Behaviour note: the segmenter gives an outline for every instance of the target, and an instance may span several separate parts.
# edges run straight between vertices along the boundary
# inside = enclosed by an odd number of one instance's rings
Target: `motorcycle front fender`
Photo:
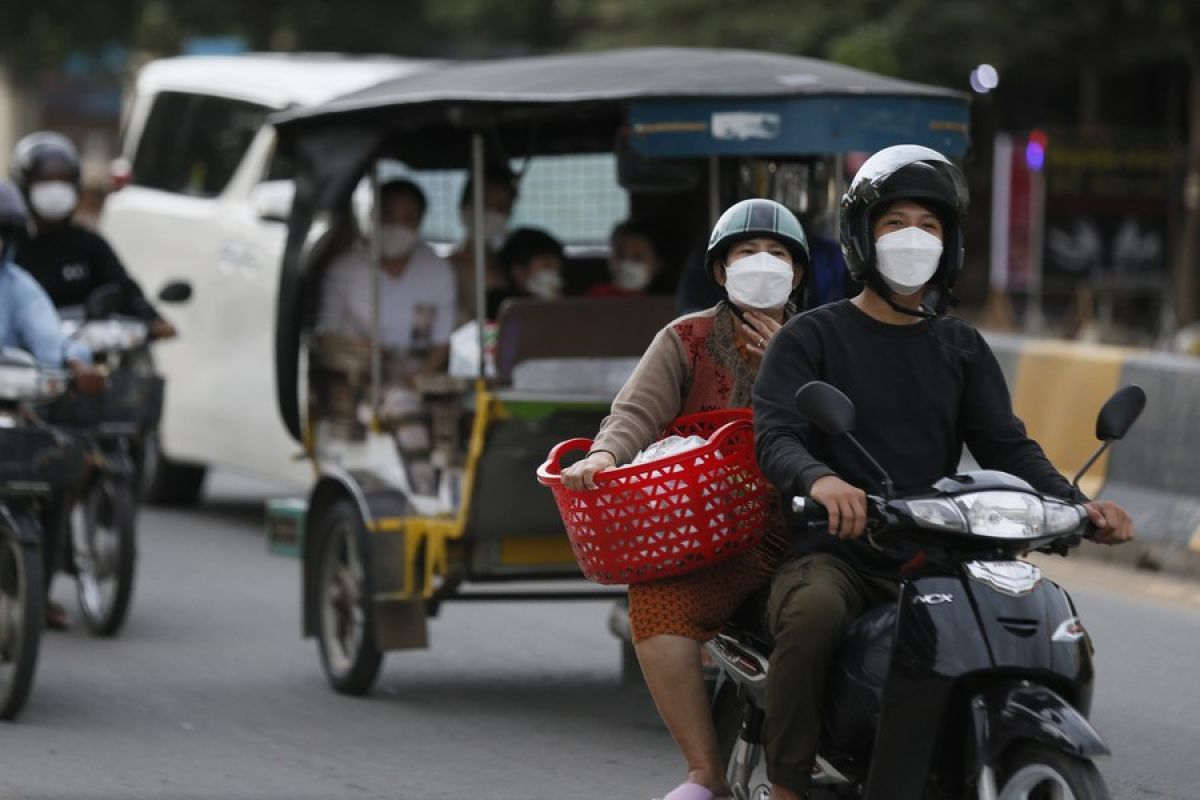
[[[1090,758],[1110,755],[1111,751],[1085,717],[1053,690],[1040,685],[1010,683],[993,687],[975,696],[971,702],[976,747],[972,775],[977,776],[984,766],[990,764],[1013,744],[1024,740],[1037,742],[1077,757]]]

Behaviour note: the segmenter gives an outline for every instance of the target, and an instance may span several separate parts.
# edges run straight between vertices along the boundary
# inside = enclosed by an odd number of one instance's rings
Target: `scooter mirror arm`
[[[1074,477],[1072,481],[1072,487],[1077,489],[1079,481],[1083,475],[1087,472],[1106,451],[1111,445],[1113,441],[1105,441],[1092,455]]]
[[[894,485],[892,480],[886,471],[861,444],[852,434],[846,432],[845,437],[857,450],[880,476],[880,487],[884,498],[890,498],[894,493]]]

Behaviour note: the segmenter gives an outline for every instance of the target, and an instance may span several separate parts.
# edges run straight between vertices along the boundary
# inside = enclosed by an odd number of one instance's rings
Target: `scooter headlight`
[[[1045,527],[1045,511],[1043,501],[1037,496],[1023,492],[1003,491],[989,491],[958,496],[955,500],[967,518],[969,530],[972,534],[994,538],[1014,539],[1035,538],[1043,534]]]
[[[922,527],[963,532],[967,532],[967,520],[953,501],[947,498],[930,498],[924,499],[907,501],[906,505],[909,513]]]
[[[1080,524],[1079,512],[1075,506],[1053,501],[1044,501],[1037,496],[1026,492],[994,490],[967,494],[951,498],[925,498],[906,501],[907,510],[918,524],[927,528],[967,533],[991,538],[1012,539],[1032,539],[1048,534],[1068,533]]]
[[[1052,501],[1044,501],[1046,522],[1045,527],[1046,532],[1052,534],[1060,534],[1067,533],[1078,527],[1083,520],[1083,515],[1078,506]]]

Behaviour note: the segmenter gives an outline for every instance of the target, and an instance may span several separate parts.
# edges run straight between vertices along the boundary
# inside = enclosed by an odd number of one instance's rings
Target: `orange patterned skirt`
[[[652,637],[662,635],[680,636],[703,642],[715,636],[744,601],[755,591],[769,584],[776,567],[789,542],[782,532],[781,520],[777,518],[771,530],[754,549],[710,568],[662,580],[630,585],[628,594],[631,635],[635,644]]]

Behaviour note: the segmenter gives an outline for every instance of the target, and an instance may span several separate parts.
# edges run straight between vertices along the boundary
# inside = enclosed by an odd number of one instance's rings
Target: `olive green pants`
[[[766,701],[765,743],[767,771],[770,782],[801,793],[808,786],[816,756],[821,724],[822,703],[828,671],[848,625],[871,608],[897,598],[899,582],[865,574],[832,554],[816,553],[783,565],[773,579],[768,604],[768,625],[777,643],[769,661]]]

